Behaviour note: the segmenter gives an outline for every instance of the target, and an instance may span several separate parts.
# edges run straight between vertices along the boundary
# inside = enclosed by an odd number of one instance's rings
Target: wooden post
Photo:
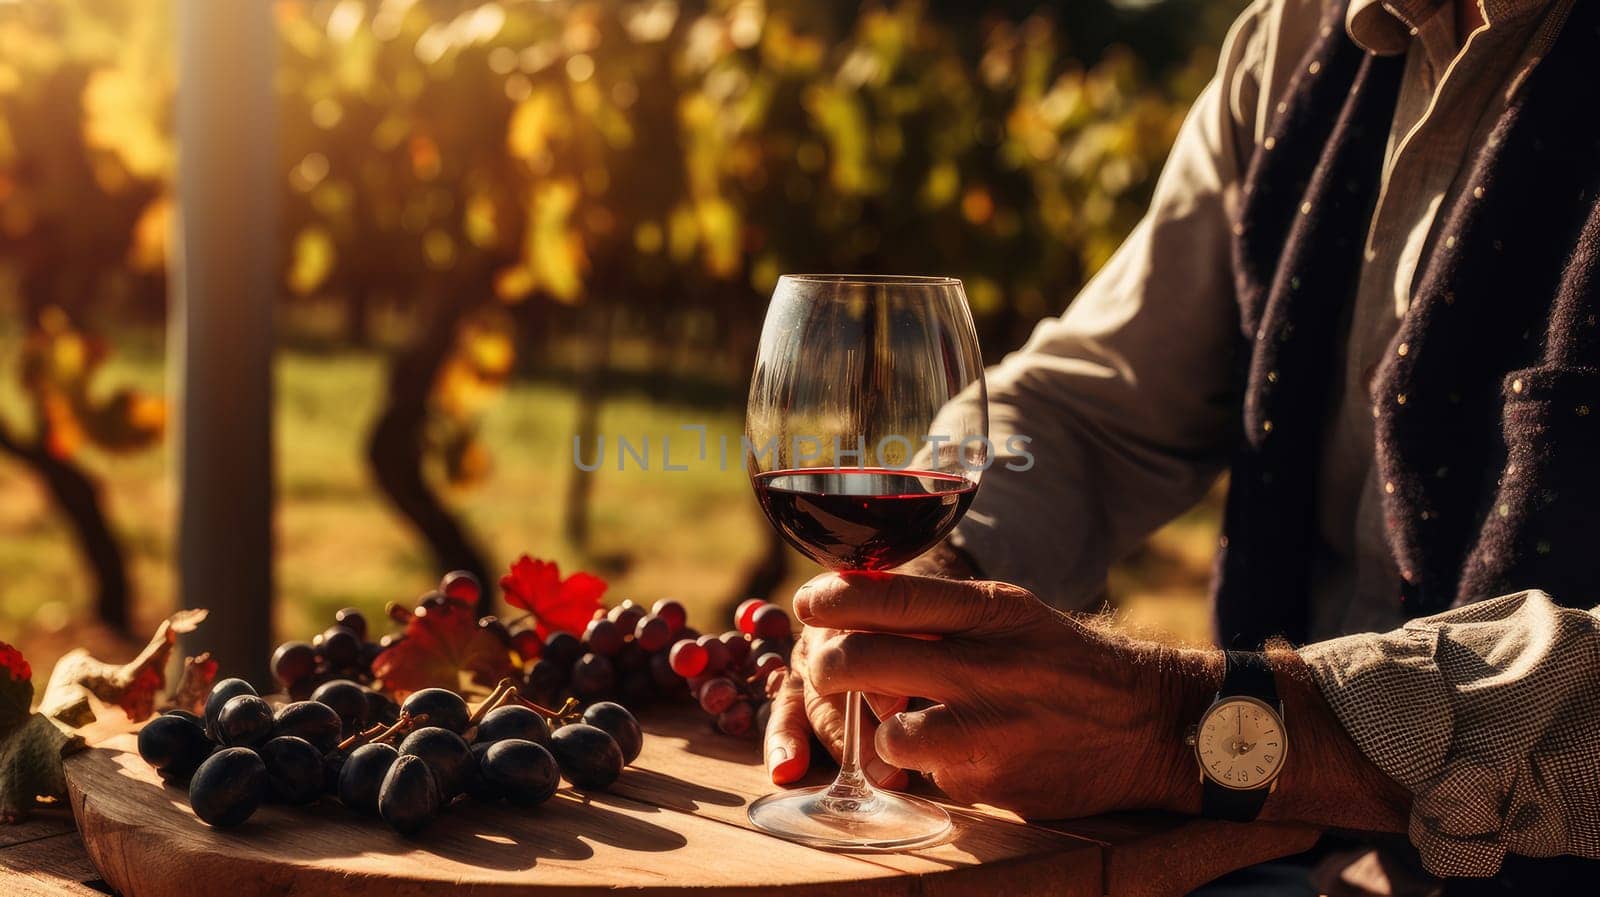
[[[177,115],[179,231],[172,263],[169,346],[178,419],[176,432],[178,586],[183,607],[210,607],[211,615],[185,648],[211,650],[221,664],[221,675],[238,675],[267,686],[271,639],[272,545],[271,357],[273,341],[272,310],[278,294],[277,195],[280,185],[273,80],[276,32],[269,3],[256,0],[179,0],[176,6],[178,57]]]

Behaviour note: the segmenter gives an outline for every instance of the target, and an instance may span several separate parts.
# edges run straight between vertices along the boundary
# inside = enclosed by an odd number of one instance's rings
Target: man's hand
[[[1193,813],[1199,809],[1199,773],[1182,736],[1210,702],[1221,678],[1220,652],[1177,649],[1129,639],[1098,626],[1089,618],[1058,613],[1018,587],[992,582],[957,582],[906,575],[829,574],[812,580],[795,595],[795,613],[808,627],[794,653],[792,673],[775,704],[767,735],[769,769],[780,784],[804,773],[808,722],[835,752],[843,729],[836,698],[849,690],[865,691],[884,722],[874,732],[863,763],[877,781],[892,767],[924,771],[955,800],[1001,806],[1035,818],[1079,817],[1117,809],[1154,808]],[[1263,817],[1357,828],[1396,830],[1404,823],[1405,794],[1361,757],[1306,677],[1297,674],[1298,657],[1289,651],[1274,652],[1292,745],[1277,794],[1269,801]],[[934,707],[894,714],[911,696],[932,699]]]
[[[794,779],[806,717],[831,748],[842,734],[837,709],[825,699],[852,690],[868,692],[881,717],[904,706],[905,698],[922,697],[938,702],[931,708],[892,715],[875,730],[872,756],[895,767],[927,772],[954,800],[1002,806],[1036,818],[1066,818],[1131,807],[1181,808],[1181,783],[1193,783],[1196,770],[1182,743],[1183,725],[1199,716],[1219,676],[1202,652],[1186,652],[1127,640],[1050,609],[1021,588],[994,582],[956,582],[905,575],[883,576],[848,574],[815,578],[795,596],[795,613],[808,627],[795,651],[794,669],[769,726],[767,750],[775,781]]]

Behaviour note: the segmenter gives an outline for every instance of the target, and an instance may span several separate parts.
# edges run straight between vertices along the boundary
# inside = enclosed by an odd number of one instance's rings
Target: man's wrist
[[[1201,802],[1200,772],[1192,749],[1186,744],[1186,736],[1213,701],[1220,688],[1224,672],[1223,652],[1216,650],[1160,648],[1156,666],[1159,682],[1157,686],[1159,706],[1166,708],[1166,712],[1158,714],[1153,735],[1158,744],[1155,781],[1164,783],[1166,794],[1156,804],[1162,808],[1192,815],[1199,813]]]
[[[1263,809],[1262,819],[1303,822],[1353,830],[1400,832],[1405,830],[1411,795],[1371,763],[1360,750],[1329,707],[1305,662],[1287,644],[1270,645],[1267,653],[1276,673],[1277,687],[1284,706],[1284,723],[1290,743],[1277,789]]]

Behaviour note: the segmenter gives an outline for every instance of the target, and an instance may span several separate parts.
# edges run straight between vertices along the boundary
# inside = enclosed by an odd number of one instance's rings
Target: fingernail
[[[791,752],[786,746],[780,745],[776,745],[768,752],[766,760],[769,771],[774,771],[784,762],[792,756]]]

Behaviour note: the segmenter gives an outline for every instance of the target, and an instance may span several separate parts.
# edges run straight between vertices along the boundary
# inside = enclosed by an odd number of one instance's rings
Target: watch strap
[[[1224,677],[1216,698],[1218,702],[1234,697],[1253,697],[1275,708],[1280,707],[1273,670],[1264,652],[1227,651],[1225,655]],[[1228,788],[1202,774],[1201,814],[1208,818],[1230,821],[1246,822],[1254,820],[1259,814],[1271,790],[1270,783],[1261,787],[1245,790]]]

